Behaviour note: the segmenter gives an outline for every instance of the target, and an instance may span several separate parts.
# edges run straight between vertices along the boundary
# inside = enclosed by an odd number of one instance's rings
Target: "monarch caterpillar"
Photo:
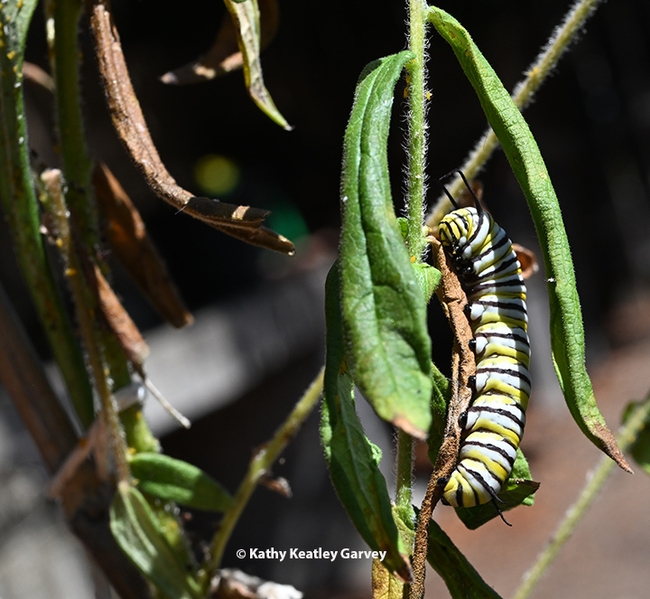
[[[525,424],[525,413],[531,390],[531,378],[529,372],[530,348],[527,330],[526,291],[519,261],[506,232],[484,211],[462,172],[458,171],[474,198],[476,207],[459,208],[447,190],[444,190],[456,208],[442,219],[438,228],[441,244],[453,263],[469,300],[467,314],[474,338],[473,344],[476,355],[476,369],[474,399],[465,416],[464,432],[457,464],[443,490],[443,502],[453,506],[471,507],[497,499],[497,495],[512,469]]]

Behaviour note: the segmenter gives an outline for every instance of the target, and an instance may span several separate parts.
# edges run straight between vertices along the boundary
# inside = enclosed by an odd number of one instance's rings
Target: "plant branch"
[[[221,525],[212,542],[207,564],[204,573],[205,577],[203,584],[206,591],[214,574],[220,566],[225,549],[233,530],[258,483],[268,472],[273,464],[302,425],[311,412],[322,393],[323,388],[324,372],[323,368],[297,403],[285,421],[276,432],[272,439],[259,450],[250,462],[248,470],[235,495],[233,507],[225,514]]]
[[[56,245],[60,248],[65,266],[65,272],[71,291],[81,335],[87,354],[88,362],[99,398],[111,448],[114,455],[118,481],[131,481],[130,472],[126,456],[126,446],[115,402],[112,396],[97,333],[94,316],[97,312],[97,305],[95,297],[84,276],[84,270],[73,242],[65,199],[63,193],[63,184],[61,172],[57,170],[44,171],[41,177],[44,187],[44,204],[53,222],[56,236]]]
[[[426,142],[426,122],[425,91],[426,71],[425,36],[427,24],[426,17],[426,3],[422,0],[409,0],[409,49],[415,54],[416,58],[405,65],[409,77],[408,90],[409,111],[408,118],[409,125],[408,158],[408,223],[407,242],[411,258],[419,262],[426,244],[422,226],[425,190]]]
[[[48,0],[45,4],[45,9],[48,20],[53,26],[47,28],[51,63],[55,84],[54,88],[58,130],[58,141],[63,162],[63,169],[68,188],[66,192],[66,201],[70,210],[75,217],[86,248],[93,256],[99,245],[99,230],[96,207],[92,197],[90,181],[92,162],[87,150],[81,109],[82,105],[79,90],[79,75],[81,55],[77,44],[78,24],[84,0]]]
[[[29,164],[22,81],[22,49],[19,45],[13,46],[18,22],[9,18],[10,4],[1,4],[0,9],[0,19],[4,24],[6,46],[0,54],[0,121],[0,202],[10,228],[16,256],[24,279],[55,358],[63,376],[72,404],[83,427],[88,427],[93,419],[92,391],[88,380],[82,355],[50,270],[40,230],[39,206],[34,189]]]
[[[409,590],[409,599],[424,599],[429,522],[433,512],[444,491],[444,484],[455,468],[459,451],[462,432],[460,424],[460,417],[469,407],[472,397],[469,381],[470,377],[475,374],[475,356],[468,344],[473,335],[464,310],[467,300],[457,276],[448,266],[447,259],[441,244],[434,237],[426,237],[432,247],[435,265],[441,272],[441,282],[436,292],[446,314],[453,332],[455,340],[452,355],[452,391],[447,416],[447,423],[445,433],[418,517],[416,530],[412,563],[413,571],[413,581]]]
[[[513,599],[527,599],[566,542],[570,537],[578,524],[598,495],[617,464],[609,456],[603,456],[577,500],[568,510],[548,545],[538,557],[532,568],[526,573],[520,586],[514,594]],[[650,417],[650,394],[644,401],[636,407],[617,435],[617,442],[622,452],[626,451],[636,439]]]
[[[546,45],[528,70],[525,79],[517,84],[512,95],[515,105],[522,110],[530,103],[534,95],[583,27],[586,21],[602,0],[578,0],[568,12],[562,24],[554,30]],[[490,157],[499,144],[498,140],[492,129],[488,127],[467,158],[461,169],[470,181],[474,178]],[[451,205],[446,195],[442,194],[426,217],[426,224],[430,227],[436,227],[443,216],[451,209]],[[453,197],[458,197],[464,183],[457,177],[448,188]]]
[[[261,225],[268,211],[245,206],[236,206],[205,197],[197,197],[177,184],[162,162],[150,134],[139,103],[131,82],[117,31],[113,22],[109,0],[88,0],[91,30],[95,39],[99,70],[113,124],[126,150],[142,174],[151,191],[178,210],[186,213],[223,232],[248,243],[291,255],[296,251],[292,242],[283,236]]]

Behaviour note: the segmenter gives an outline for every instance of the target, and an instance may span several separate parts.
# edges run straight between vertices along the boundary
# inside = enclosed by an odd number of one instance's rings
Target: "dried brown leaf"
[[[513,243],[513,248],[521,265],[523,278],[527,279],[531,276],[539,271],[539,265],[535,255],[531,250],[517,243]]]
[[[141,172],[146,183],[154,193],[174,207],[228,234],[246,242],[291,255],[296,251],[293,244],[283,236],[261,226],[267,211],[245,206],[236,206],[213,199],[197,197],[177,184],[162,162],[148,129],[138,100],[133,88],[119,40],[119,36],[112,19],[109,0],[90,0],[90,23],[95,42],[100,75],[113,124],[118,135],[128,153]]]
[[[137,209],[118,181],[105,165],[98,164],[93,173],[93,183],[97,200],[106,222],[105,230],[108,243],[116,256],[153,306],[173,326],[182,327],[192,323],[193,317],[184,304],[169,274],[165,265],[148,233]]]
[[[97,265],[92,265],[93,273],[96,284],[96,289],[99,309],[106,322],[115,335],[129,360],[138,366],[142,365],[149,353],[149,349],[139,330],[124,308]]]

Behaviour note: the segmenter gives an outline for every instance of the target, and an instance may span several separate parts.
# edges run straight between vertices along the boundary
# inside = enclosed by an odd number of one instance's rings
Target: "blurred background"
[[[133,83],[161,157],[178,183],[196,193],[271,210],[270,226],[297,242],[297,254],[292,259],[245,245],[171,209],[148,191],[113,133],[98,83],[90,38],[84,27],[81,37],[84,53],[83,88],[88,140],[95,158],[107,163],[135,202],[197,322],[182,332],[163,324],[116,264],[113,284],[152,348],[146,371],[165,396],[194,422],[191,430],[182,430],[150,400],[146,410],[167,454],[201,466],[234,492],[254,449],[268,439],[321,367],[324,350],[323,282],[337,251],[339,219],[338,196],[342,141],[357,78],[365,63],[405,48],[405,3],[386,0],[324,4],[282,0],[278,34],[262,55],[265,82],[279,109],[295,129],[286,133],[256,109],[244,89],[242,72],[191,87],[163,85],[160,76],[197,58],[210,47],[225,9],[220,2],[195,1],[188,6],[167,0],[113,1],[114,13]],[[627,402],[644,397],[650,388],[650,4],[644,0],[620,0],[603,4],[525,113],[546,161],[562,207],[574,258],[586,327],[588,364],[601,408],[613,431]],[[493,521],[475,533],[464,530],[449,508],[439,507],[435,517],[483,576],[503,596],[510,594],[584,484],[585,474],[601,456],[578,431],[565,406],[551,366],[544,273],[528,280],[534,388],[523,447],[535,478],[542,482],[534,506],[509,513],[512,529]],[[256,492],[226,552],[225,565],[301,589],[309,597],[370,597],[370,562],[289,562],[236,560],[236,548],[364,548],[331,489],[318,439],[318,413],[314,413],[273,472],[289,480],[294,495],[290,500],[262,487]],[[93,590],[82,552],[44,496],[46,475],[7,398],[2,396],[0,416],[0,598],[87,597]],[[645,474],[615,473],[605,492],[538,590],[537,597],[646,598],[650,580],[650,518],[646,507],[650,484]],[[466,26],[509,90],[519,81],[569,7],[567,0],[438,2]],[[429,174],[431,182],[461,164],[485,128],[485,118],[449,47],[432,33],[430,47]],[[539,252],[525,200],[503,155],[498,151],[481,174],[486,204],[513,240]],[[0,230],[0,278],[45,360],[49,356],[15,265],[5,225]],[[31,144],[45,163],[55,167],[57,158],[51,147],[52,109],[47,94],[28,88]],[[396,92],[394,127],[390,140],[393,191],[397,210],[403,207],[403,85]],[[436,364],[447,371],[450,334],[435,301],[429,312]],[[37,10],[28,42],[27,59],[49,71],[42,13]],[[366,413],[367,435],[383,447],[385,475],[391,477],[391,431]],[[219,522],[216,516],[196,513],[190,525],[200,546]],[[428,576],[431,598],[448,596],[434,572]],[[429,472],[421,463],[421,494]],[[438,196],[433,184],[429,201]]]

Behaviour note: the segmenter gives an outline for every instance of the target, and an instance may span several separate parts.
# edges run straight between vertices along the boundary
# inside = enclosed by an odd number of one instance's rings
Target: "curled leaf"
[[[386,552],[383,563],[388,570],[396,573],[404,580],[410,579],[410,569],[406,553],[393,518],[386,482],[378,467],[382,452],[367,439],[355,409],[353,381],[345,368],[345,354],[341,318],[338,269],[335,264],[330,271],[326,285],[327,352],[320,431],[325,455],[333,485],[341,502],[361,536],[371,549]]]
[[[223,19],[213,44],[206,54],[202,56],[197,60],[165,74],[160,78],[163,83],[180,85],[196,83],[209,80],[226,74],[232,71],[240,69],[244,66],[244,58],[238,43],[238,31],[232,18],[227,15]],[[260,24],[261,28],[260,49],[264,49],[275,35],[278,25],[278,9],[277,0],[259,0],[260,10]]]
[[[432,387],[430,376],[430,340],[428,335],[425,297],[417,282],[392,204],[387,157],[387,144],[394,88],[404,64],[413,58],[413,53],[405,51],[373,62],[366,67],[358,82],[354,104],[345,136],[341,194],[343,223],[341,238],[340,268],[342,307],[344,335],[349,342],[349,358],[354,381],[379,415],[411,435],[425,439],[431,420],[429,405]]]
[[[260,12],[257,0],[248,0],[242,3],[238,3],[231,0],[223,0],[237,28],[239,48],[243,56],[243,63],[245,82],[251,97],[258,107],[277,124],[288,130],[292,129],[275,105],[264,83],[260,58],[261,44],[261,35]]]
[[[122,143],[152,192],[181,212],[186,213],[223,232],[248,243],[291,255],[296,251],[292,242],[283,236],[261,225],[268,212],[247,206],[236,206],[205,197],[197,197],[178,185],[162,162],[150,134],[139,103],[131,82],[117,31],[113,23],[109,4],[100,0],[90,0],[90,23],[96,46],[99,71],[113,125]],[[250,0],[243,5],[251,4]]]
[[[558,201],[540,151],[522,115],[494,71],[474,43],[469,34],[451,15],[436,7],[429,7],[429,19],[439,33],[451,46],[465,74],[475,90],[484,111],[501,144],[528,202],[543,253],[546,270],[550,308],[550,324],[553,362],[568,407],[574,419],[587,438],[608,455],[623,469],[631,471],[596,404],[593,388],[585,367],[585,350],[583,322],[570,249]]]
[[[104,164],[98,164],[94,171],[93,178],[96,198],[105,218],[107,240],[114,253],[151,303],[168,322],[178,328],[193,323],[193,317],[184,304],[153,242],[147,232],[146,227],[137,209],[116,178]]]
[[[93,265],[91,276],[95,282],[99,310],[131,362],[140,367],[149,355],[149,348],[142,335],[97,265]]]

